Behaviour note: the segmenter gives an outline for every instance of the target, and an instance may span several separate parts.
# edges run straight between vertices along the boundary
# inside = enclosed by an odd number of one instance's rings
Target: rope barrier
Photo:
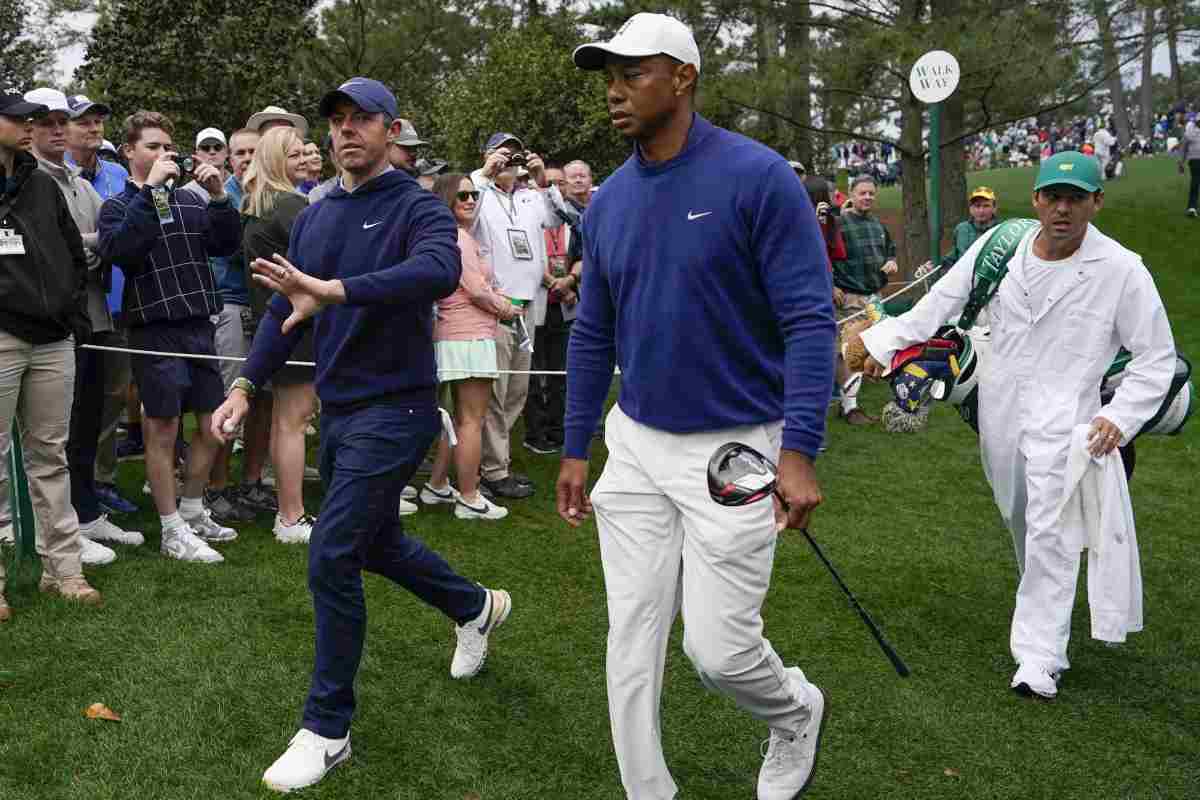
[[[249,360],[245,357],[181,353],[165,351],[147,350],[90,344],[80,346],[84,349],[109,352],[117,352],[136,355],[220,361],[244,362]],[[443,369],[440,373],[464,373],[494,375],[566,376],[567,371],[543,370],[506,370],[484,371],[457,369]],[[907,292],[916,286],[925,282],[935,269],[929,273],[918,277],[884,299],[891,300]],[[843,325],[865,314],[869,310],[865,308],[838,321],[836,325]],[[317,363],[309,361],[289,361],[284,365],[315,368]],[[618,367],[613,373],[619,375],[620,371]]]

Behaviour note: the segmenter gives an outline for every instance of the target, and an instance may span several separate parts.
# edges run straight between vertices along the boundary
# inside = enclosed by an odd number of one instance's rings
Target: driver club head
[[[774,463],[750,446],[732,441],[719,447],[711,457],[708,466],[708,482],[710,495],[715,502],[725,506],[741,506],[760,501],[771,496],[776,486],[777,468]]]

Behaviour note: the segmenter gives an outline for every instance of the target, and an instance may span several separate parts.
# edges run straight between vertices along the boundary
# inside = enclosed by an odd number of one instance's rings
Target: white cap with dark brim
[[[210,127],[204,129],[197,134],[195,141],[195,145],[197,148],[206,141],[218,141],[223,147],[228,145],[227,139],[222,131],[214,127]]]
[[[698,73],[701,68],[700,53],[692,32],[683,22],[667,15],[650,13],[638,13],[626,21],[610,41],[586,44],[576,48],[572,58],[577,67],[586,70],[599,70],[604,68],[608,55],[626,58],[644,58],[660,55],[666,55],[686,64],[694,64]]]

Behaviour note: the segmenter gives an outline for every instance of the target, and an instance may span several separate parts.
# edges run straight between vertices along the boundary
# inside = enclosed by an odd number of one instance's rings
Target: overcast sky
[[[61,49],[56,62],[59,81],[64,84],[69,81],[74,70],[82,63],[85,47],[81,45],[75,47]],[[1169,74],[1169,57],[1167,45],[1164,41],[1154,51],[1153,72],[1165,75]],[[96,14],[68,15],[69,24],[82,30],[89,30],[95,24]],[[1131,78],[1135,81],[1140,67],[1140,62],[1132,62],[1124,71],[1127,83]],[[1186,53],[1181,53],[1181,57],[1186,57]],[[960,54],[959,61],[963,60]],[[330,0],[322,0],[323,3]]]

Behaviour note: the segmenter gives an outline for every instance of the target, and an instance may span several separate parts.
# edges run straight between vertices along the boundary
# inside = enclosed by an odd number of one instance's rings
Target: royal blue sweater
[[[652,428],[679,433],[714,430],[784,420],[783,447],[816,456],[833,383],[834,322],[826,248],[808,194],[786,161],[777,153],[745,137],[720,129],[696,114],[684,151],[668,162],[647,163],[638,151],[599,188],[583,217],[584,259],[580,308],[569,343],[564,454],[584,459],[612,380],[614,361],[622,371],[618,403],[627,416]]]
[[[287,258],[304,273],[323,279],[341,279],[347,302],[326,307],[315,317],[316,391],[326,409],[334,412],[375,402],[432,404],[435,400],[436,378],[432,338],[433,302],[454,292],[460,281],[461,263],[456,224],[448,207],[404,172],[393,170],[370,180],[351,193],[337,187],[323,201],[302,211],[292,229]],[[259,387],[282,366],[300,338],[303,325],[283,335],[280,324],[291,314],[291,304],[280,294],[270,300],[242,373]]]

